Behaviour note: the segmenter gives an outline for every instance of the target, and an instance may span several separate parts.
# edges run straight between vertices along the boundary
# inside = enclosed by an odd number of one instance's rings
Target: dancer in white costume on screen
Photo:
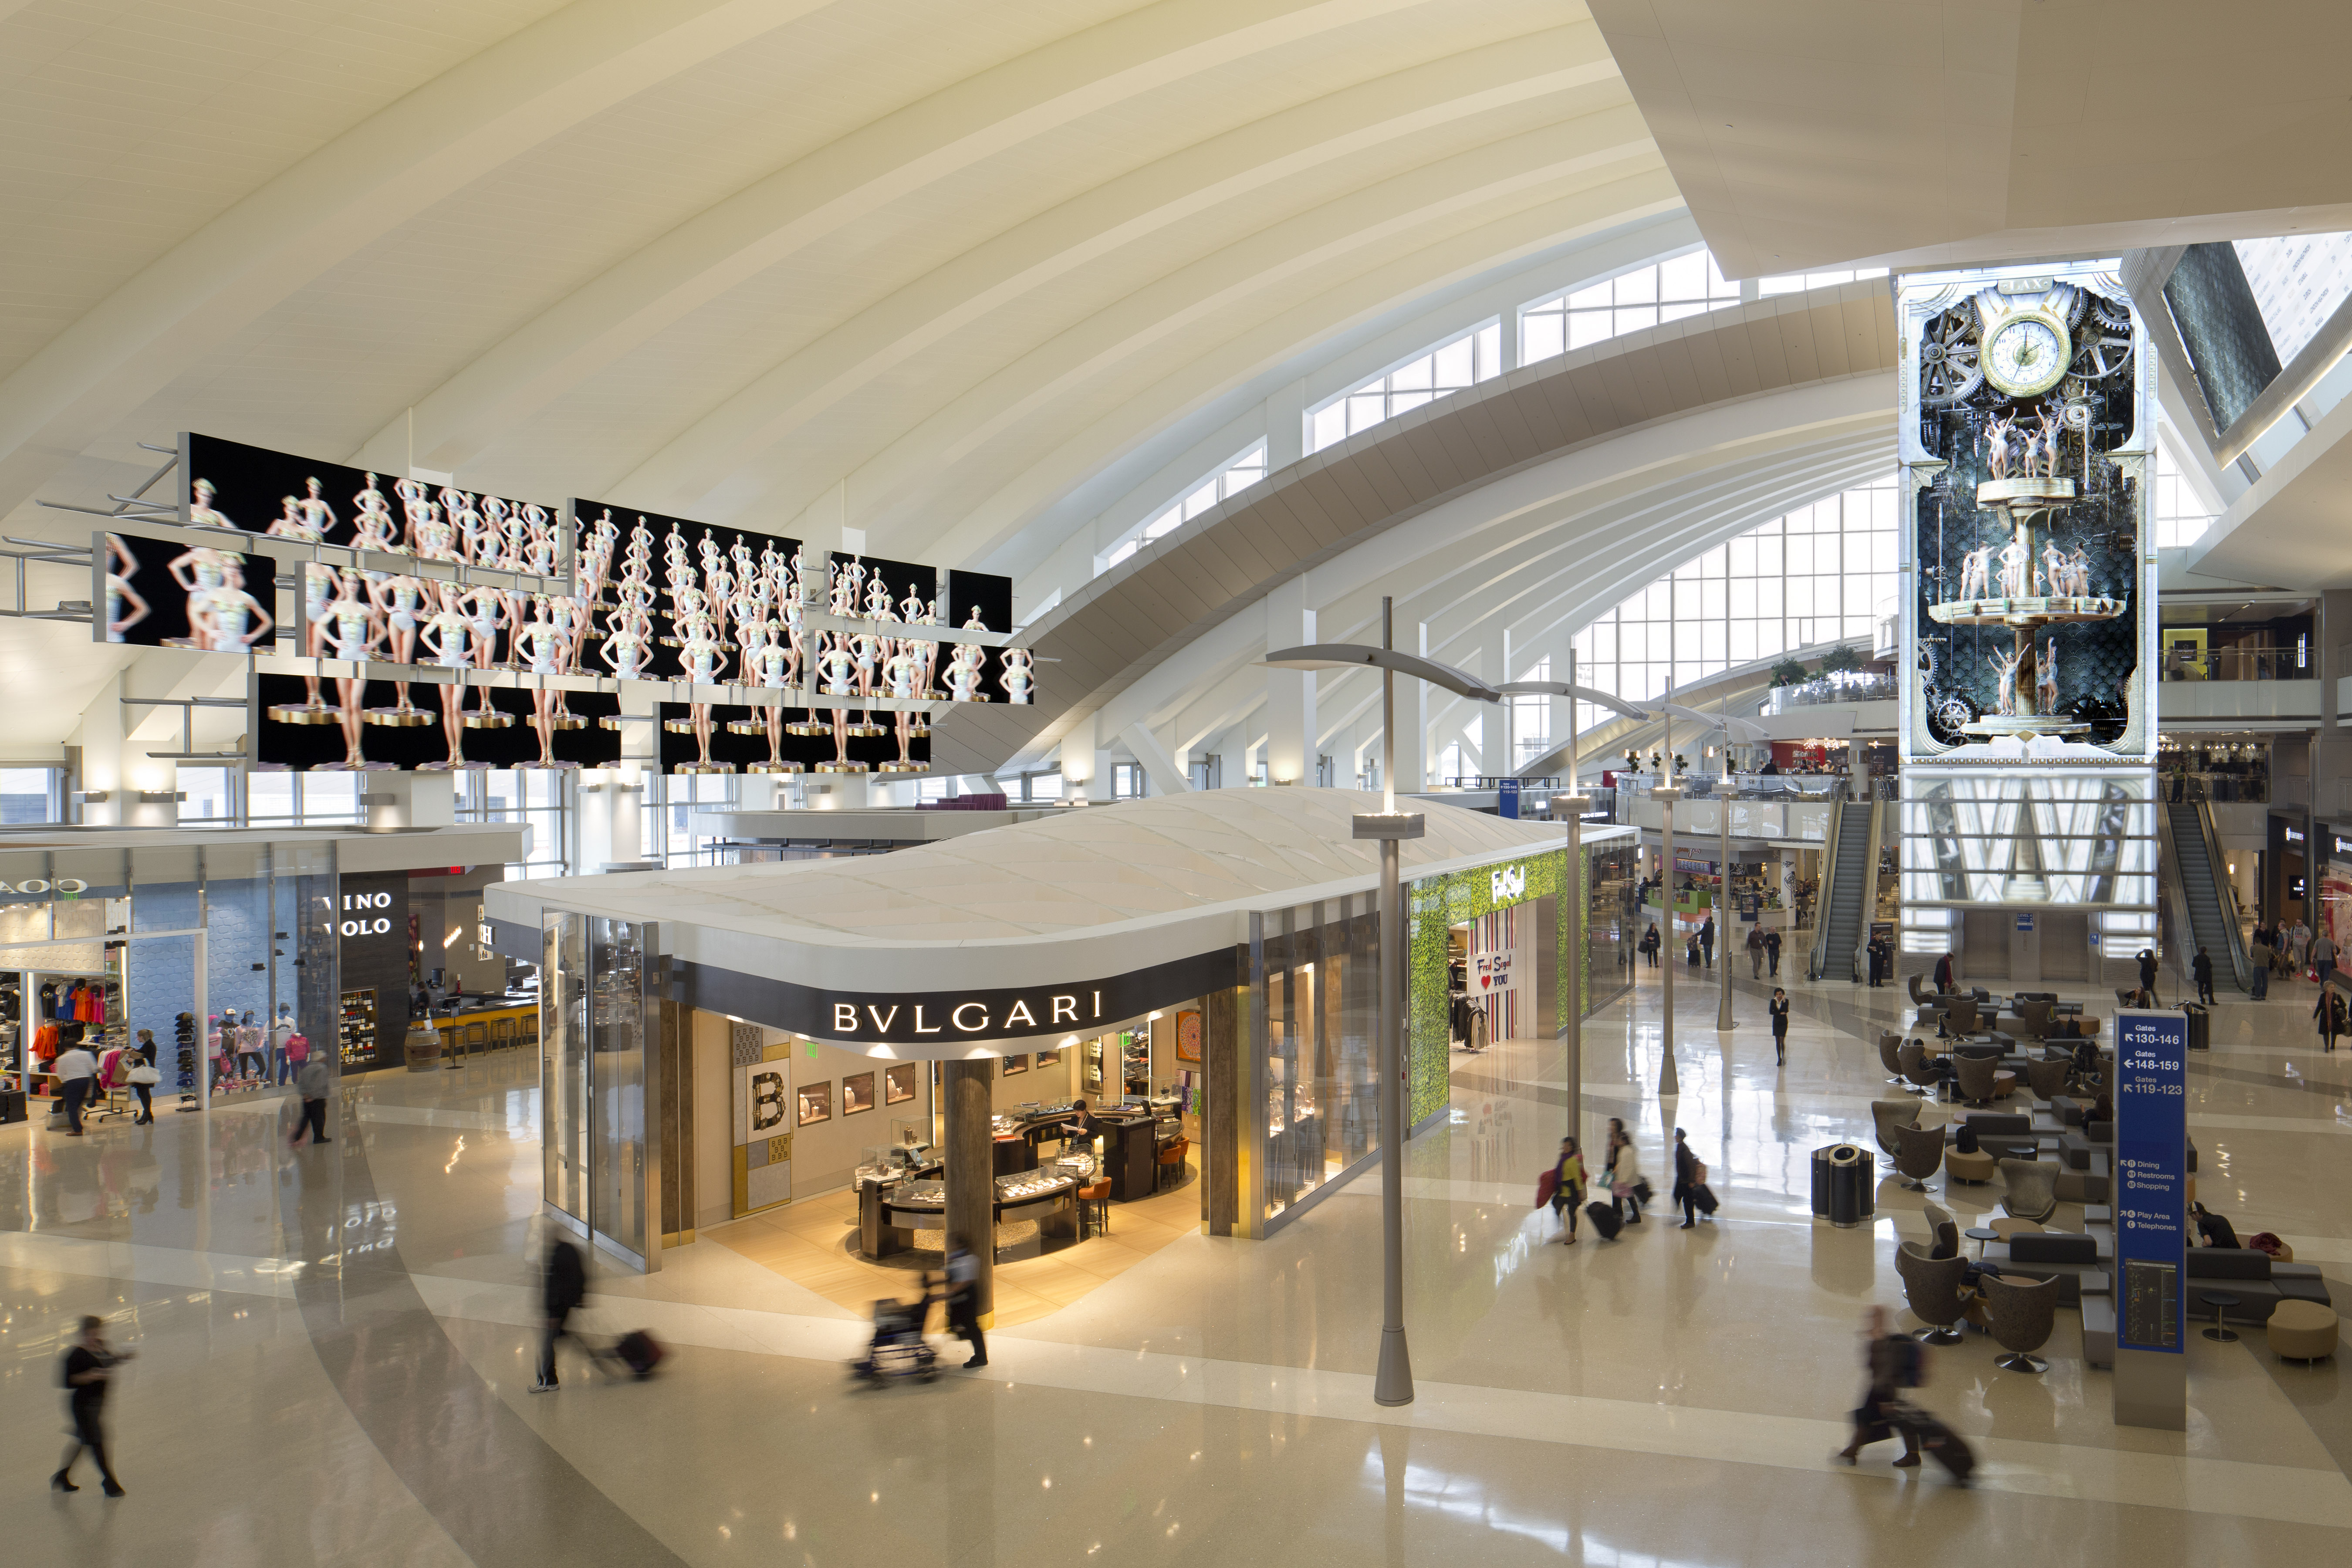
[[[109,559],[105,583],[108,641],[120,643],[125,640],[123,633],[148,616],[151,608],[131,586],[129,579],[137,574],[140,564],[117,535],[106,535]]]
[[[384,640],[387,629],[372,599],[364,595],[365,581],[356,570],[345,568],[337,575],[338,593],[320,634],[328,657],[360,663],[373,658]],[[348,752],[341,769],[358,770],[367,765],[362,752],[364,672],[352,676],[338,676],[339,716]]]
[[[215,485],[207,479],[198,479],[193,482],[189,518],[192,526],[240,531],[227,516],[215,509],[211,504],[216,493]]]
[[[420,764],[420,771],[453,771],[464,766],[463,672],[476,663],[469,644],[473,621],[465,605],[466,595],[446,590],[441,605],[427,619],[419,634],[421,642],[448,678],[437,687],[444,727],[446,755],[442,761]]]

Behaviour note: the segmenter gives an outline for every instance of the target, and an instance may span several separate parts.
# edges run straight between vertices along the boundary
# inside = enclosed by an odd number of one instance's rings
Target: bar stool
[[[1111,1184],[1108,1176],[1102,1176],[1088,1185],[1080,1187],[1077,1192],[1082,1235],[1097,1233],[1108,1235],[1110,1229],[1108,1217]],[[1093,1229],[1088,1231],[1089,1221]]]
[[[1174,1173],[1176,1180],[1181,1184],[1189,1149],[1189,1140],[1180,1136],[1168,1148],[1159,1151],[1156,1158],[1155,1192],[1163,1185],[1171,1172]]]
[[[516,1020],[510,1017],[495,1020],[489,1026],[491,1049],[500,1049],[513,1047],[519,1044],[519,1032]]]
[[[487,1051],[490,1041],[490,1033],[488,1025],[474,1021],[464,1026],[464,1042],[467,1055],[478,1055]]]

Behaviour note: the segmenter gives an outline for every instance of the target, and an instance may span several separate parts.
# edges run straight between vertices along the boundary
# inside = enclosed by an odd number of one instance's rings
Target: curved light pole
[[[1585,900],[1582,889],[1580,850],[1581,815],[1591,804],[1580,788],[1576,700],[1589,701],[1641,722],[1652,716],[1647,711],[1610,694],[1576,685],[1576,654],[1570,650],[1568,683],[1542,681],[1508,682],[1497,689],[1503,696],[1538,695],[1570,699],[1566,763],[1570,794],[1551,797],[1554,812],[1567,808],[1567,889],[1562,899],[1569,925],[1569,949],[1580,969],[1585,957]],[[1581,1051],[1580,1021],[1582,995],[1574,984],[1572,968],[1563,1040],[1566,1055],[1567,1127],[1582,1148],[1580,1098]]]
[[[1721,731],[1724,744],[1724,766],[1718,776],[1727,781],[1729,774],[1729,745],[1735,741],[1747,744],[1769,737],[1763,726],[1722,712],[1711,714],[1668,702],[1668,712]],[[1718,1032],[1728,1032],[1734,1028],[1728,925],[1718,920],[1717,946],[1723,960],[1719,971]],[[1728,889],[1730,796],[1727,788],[1719,801],[1718,915],[1727,914],[1729,908]]]
[[[1674,807],[1684,793],[1678,784],[1671,731],[1675,704],[1672,702],[1673,682],[1670,676],[1665,679],[1661,753],[1665,782],[1652,793],[1662,807],[1662,884],[1666,931],[1662,942],[1662,1063],[1658,1091],[1660,1099],[1678,1097],[1678,1077],[1674,1037],[1674,975],[1679,961],[1678,952],[1671,939],[1675,934],[1676,885]]]
[[[1381,669],[1383,715],[1382,811],[1353,817],[1354,837],[1379,841],[1381,859],[1380,912],[1379,1111],[1381,1154],[1383,1321],[1374,1391],[1375,1402],[1385,1406],[1410,1404],[1414,1396],[1403,1313],[1402,1248],[1403,922],[1400,864],[1400,841],[1424,836],[1425,817],[1396,811],[1394,785],[1394,686],[1398,674],[1418,679],[1472,700],[1498,702],[1502,694],[1463,670],[1392,648],[1391,599],[1382,597],[1382,647],[1347,644],[1314,645],[1269,652],[1261,662],[1268,667],[1308,670],[1368,667]]]

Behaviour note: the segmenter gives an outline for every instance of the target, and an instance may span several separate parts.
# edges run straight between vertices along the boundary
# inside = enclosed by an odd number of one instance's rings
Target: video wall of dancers
[[[94,625],[97,640],[121,644],[237,653],[270,649],[277,633],[275,566],[270,558],[106,531],[93,539],[95,575],[92,601],[103,609]]]
[[[534,503],[361,470],[195,434],[182,436],[180,521],[188,526],[231,528],[305,543],[325,543],[548,577],[566,575],[565,527],[560,512]]]
[[[610,765],[620,760],[619,699],[613,693],[581,691],[265,674],[257,678],[257,763],[263,767],[329,772],[456,771],[517,767],[563,770]]]

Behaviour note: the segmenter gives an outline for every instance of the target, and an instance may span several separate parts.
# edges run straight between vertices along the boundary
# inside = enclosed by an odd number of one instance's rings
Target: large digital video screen
[[[437,771],[535,766],[560,769],[610,765],[620,759],[619,701],[615,694],[435,683],[265,674],[256,680],[252,720],[253,754],[257,765],[310,771]]]
[[[236,530],[307,543],[347,546],[547,577],[562,577],[569,572],[567,532],[559,509],[450,486],[435,485],[191,433],[182,435],[180,520],[184,525]]]
[[[95,639],[111,643],[236,653],[271,650],[278,632],[275,566],[269,557],[105,531],[93,539]]]

